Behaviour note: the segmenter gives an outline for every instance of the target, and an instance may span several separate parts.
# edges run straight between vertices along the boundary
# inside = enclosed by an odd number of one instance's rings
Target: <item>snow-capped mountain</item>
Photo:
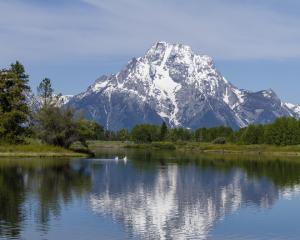
[[[193,129],[200,127],[209,127],[221,125],[226,125],[235,128],[243,127],[249,124],[268,123],[281,116],[289,116],[300,117],[300,108],[283,103],[272,90],[253,92],[239,89],[224,78],[217,70],[212,59],[208,56],[195,54],[188,45],[176,44],[171,44],[164,42],[158,42],[147,51],[144,57],[134,58],[118,73],[108,76],[103,76],[98,79],[84,92],[71,98],[69,104],[79,110],[83,110],[88,118],[99,122],[108,129],[114,130],[122,128],[130,128],[139,123],[149,123],[160,124],[164,121],[173,127],[180,126]]]
[[[290,103],[285,103],[285,106],[288,108],[297,115],[297,118],[300,118],[300,106],[299,104],[297,105]]]

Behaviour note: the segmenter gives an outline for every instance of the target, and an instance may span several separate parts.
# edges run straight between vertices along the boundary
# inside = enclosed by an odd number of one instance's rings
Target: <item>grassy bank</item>
[[[176,147],[177,150],[186,151],[196,151],[210,153],[229,153],[244,154],[242,153],[249,154],[256,154],[285,155],[300,156],[300,147],[299,145],[291,146],[285,146],[263,145],[246,145],[230,144],[226,144],[222,145],[209,143],[184,143],[180,144],[177,144]]]
[[[36,140],[29,139],[23,144],[13,145],[2,143],[0,143],[0,157],[83,157],[87,156],[87,154],[78,152],[60,147],[43,144]]]
[[[155,142],[147,144],[138,144],[130,142],[126,142],[110,141],[109,142],[103,141],[89,141],[89,147],[92,151],[96,151],[98,149],[118,149],[122,148],[127,149],[140,149],[157,150],[155,149],[167,150],[188,151],[198,153],[204,152],[202,153],[231,154],[259,154],[285,156],[300,156],[300,145],[290,146],[284,146],[262,145],[248,145],[226,144],[223,145],[219,144],[206,143],[190,142],[180,142],[176,143],[168,142]]]

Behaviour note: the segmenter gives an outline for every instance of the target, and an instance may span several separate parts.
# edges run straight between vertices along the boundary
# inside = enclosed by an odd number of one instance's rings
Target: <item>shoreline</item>
[[[39,158],[52,157],[54,158],[59,157],[89,157],[91,153],[85,152],[87,150],[81,149],[82,150],[71,149],[67,149],[62,147],[54,146],[43,144],[39,142],[31,140],[24,144],[15,145],[5,144],[0,144],[0,158],[11,157],[35,157]]]
[[[90,156],[87,154],[79,153],[73,152],[75,153],[69,152],[71,153],[64,153],[46,152],[0,152],[0,158],[3,157],[16,157],[20,158],[25,157],[31,157],[44,158],[51,157],[55,158],[66,157],[86,157]]]
[[[225,151],[217,150],[190,150],[192,154],[193,153],[205,153],[209,154],[209,153],[221,155],[238,155],[236,154],[245,155],[250,155],[265,156],[269,155],[270,156],[283,156],[281,157],[288,156],[300,156],[300,152],[288,152],[280,151],[276,152],[262,151],[242,151],[234,150],[236,151],[230,150],[223,150]],[[185,150],[176,150],[179,151],[187,151]]]
[[[176,151],[181,152],[186,152],[188,151],[195,154],[208,153],[222,155],[234,155],[241,154],[239,155],[275,156],[279,156],[283,157],[287,156],[293,156],[295,157],[300,156],[300,145],[292,146],[284,146],[262,145],[247,145],[227,144],[221,145],[209,143],[185,142],[176,143],[166,142],[155,142],[146,144],[128,143],[130,142],[108,141],[109,142],[101,141],[89,141],[89,148],[94,152],[98,150],[104,149],[116,150],[121,149],[154,150]]]

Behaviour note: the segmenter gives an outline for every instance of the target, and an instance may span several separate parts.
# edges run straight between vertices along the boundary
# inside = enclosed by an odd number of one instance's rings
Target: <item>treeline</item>
[[[273,123],[265,125],[249,125],[248,127],[242,128],[236,131],[228,127],[223,126],[211,128],[200,128],[194,131],[183,128],[174,128],[168,129],[165,123],[160,126],[145,124],[135,126],[130,133],[130,139],[138,143],[144,143],[156,141],[169,141],[173,142],[182,141],[207,142],[218,144],[222,144],[229,143],[250,145],[255,144],[265,144],[286,146],[289,145],[296,145],[300,144],[300,121],[294,118],[286,117],[279,118]]]

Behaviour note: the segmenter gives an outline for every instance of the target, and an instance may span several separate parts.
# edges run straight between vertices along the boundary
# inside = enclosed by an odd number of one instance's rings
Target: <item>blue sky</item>
[[[142,56],[149,47],[159,40],[190,45],[196,53],[212,55],[218,68],[229,81],[241,88],[256,90],[273,88],[283,100],[300,104],[300,0],[150,0],[0,0],[0,67],[5,67],[17,59],[23,63],[31,77],[31,85],[34,90],[39,81],[46,76],[51,78],[57,91],[66,94],[75,94],[84,90],[98,77],[103,74],[115,73],[132,57]]]

